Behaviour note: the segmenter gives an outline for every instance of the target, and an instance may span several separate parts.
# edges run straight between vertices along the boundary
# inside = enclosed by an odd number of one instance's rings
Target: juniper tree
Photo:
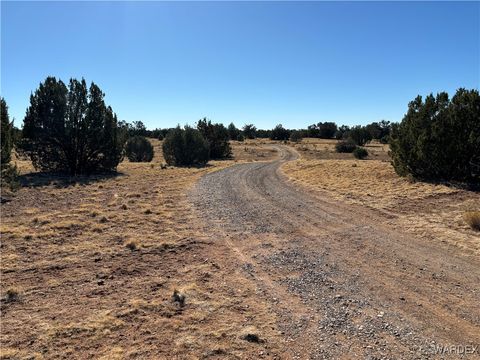
[[[49,76],[30,97],[30,104],[26,113],[22,135],[21,147],[30,157],[34,166],[44,171],[50,171],[66,173],[73,175],[115,170],[122,157],[123,142],[119,137],[116,116],[111,108],[106,106],[104,100],[104,93],[93,82],[88,90],[85,80],[70,79],[68,88],[62,81]]]

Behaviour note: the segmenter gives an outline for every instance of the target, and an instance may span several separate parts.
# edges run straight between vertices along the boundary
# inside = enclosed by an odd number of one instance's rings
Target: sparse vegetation
[[[302,131],[295,130],[291,132],[290,137],[290,141],[298,143],[299,142],[301,142],[303,135]]]
[[[132,162],[151,162],[153,158],[154,154],[153,145],[144,137],[139,135],[129,138],[125,146],[125,150],[127,158]]]
[[[181,307],[183,307],[185,304],[186,297],[185,294],[182,293],[175,289],[172,296],[172,302],[176,303],[177,304]]]
[[[140,245],[139,241],[135,239],[130,239],[125,242],[125,247],[130,250],[133,251],[138,250]]]
[[[12,287],[8,289],[7,290],[5,294],[5,298],[4,298],[7,303],[10,303],[18,301],[20,298],[20,290],[16,288]]]
[[[368,156],[368,152],[365,148],[361,147],[357,147],[353,152],[354,157],[358,159],[364,159]]]
[[[340,153],[352,153],[357,147],[357,146],[354,142],[346,140],[345,140],[337,143],[335,147],[336,151]]]
[[[465,222],[473,229],[479,231],[480,231],[480,211],[469,211],[464,214],[464,216]]]

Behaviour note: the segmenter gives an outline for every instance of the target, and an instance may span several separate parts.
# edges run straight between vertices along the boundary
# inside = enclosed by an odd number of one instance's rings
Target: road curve
[[[241,262],[246,264],[245,276],[253,279],[271,301],[278,320],[278,325],[285,337],[283,358],[432,358],[441,346],[480,346],[480,269],[478,257],[469,257],[442,243],[407,235],[393,225],[385,215],[364,207],[341,203],[324,195],[314,194],[287,181],[279,169],[283,163],[298,158],[297,152],[286,146],[276,146],[280,158],[274,161],[240,164],[204,176],[197,184],[192,194],[193,203],[207,223],[211,234],[218,241],[225,241]]]

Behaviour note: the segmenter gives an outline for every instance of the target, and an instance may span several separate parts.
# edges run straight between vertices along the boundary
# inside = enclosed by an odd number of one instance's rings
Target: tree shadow
[[[114,178],[126,175],[120,172],[109,172],[97,174],[74,176],[56,173],[44,172],[33,172],[21,175],[17,178],[21,187],[39,187],[52,186],[56,188],[67,188],[78,184],[83,185],[88,185],[100,181]]]

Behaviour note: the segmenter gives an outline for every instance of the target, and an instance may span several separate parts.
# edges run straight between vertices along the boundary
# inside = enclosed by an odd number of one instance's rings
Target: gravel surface
[[[279,331],[284,335],[282,358],[309,358],[314,359],[347,358],[387,359],[446,358],[453,356],[434,354],[435,346],[480,345],[480,268],[478,258],[460,254],[453,248],[436,241],[413,237],[394,227],[382,214],[360,206],[343,204],[326,196],[315,195],[289,183],[279,169],[284,162],[296,159],[298,154],[286,146],[275,146],[279,153],[279,160],[238,165],[204,176],[197,185],[191,197],[197,211],[201,212],[214,241],[224,241],[240,260],[242,275],[257,283],[258,295],[271,301],[271,310],[277,315]]]

